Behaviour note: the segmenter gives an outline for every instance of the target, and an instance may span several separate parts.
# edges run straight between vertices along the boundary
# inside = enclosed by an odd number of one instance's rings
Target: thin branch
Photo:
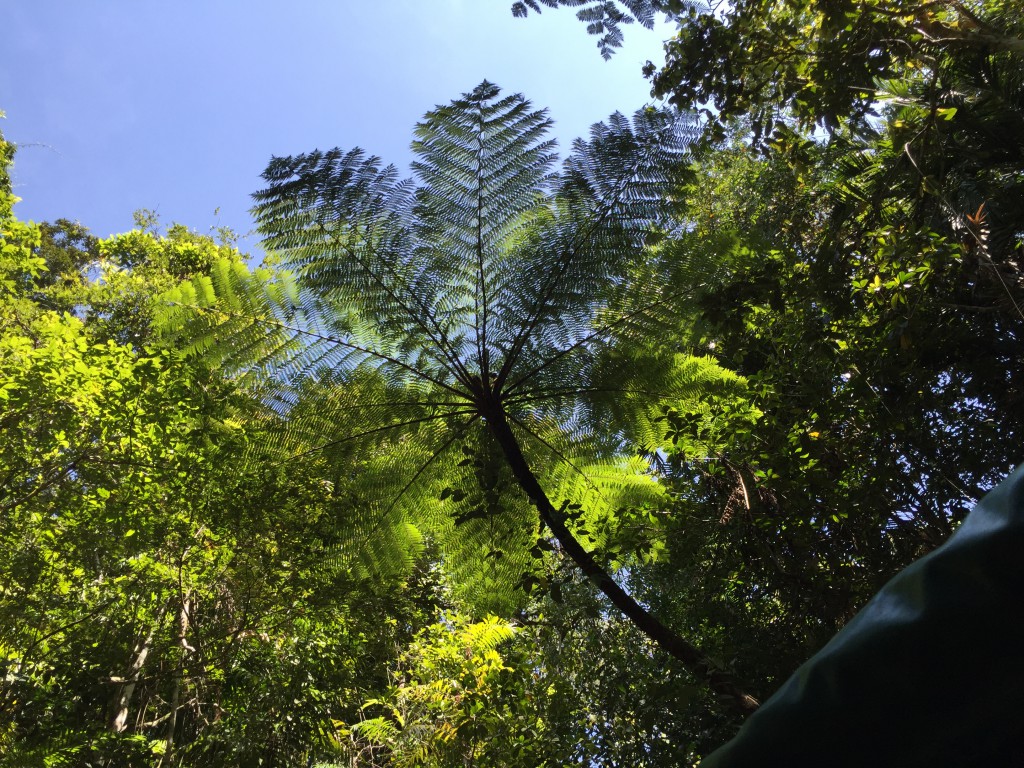
[[[1006,295],[1017,314],[1024,320],[1024,310],[1017,302],[1010,287],[1004,279],[998,266],[989,254],[986,241],[973,227],[969,227],[968,231],[978,246],[977,252],[996,275]],[[904,144],[904,152],[916,171],[921,175],[922,179],[926,178],[924,171],[920,168],[911,151],[911,143],[924,134],[932,125],[937,106],[933,106],[931,121],[909,141]],[[955,211],[954,207],[946,195],[940,191],[936,195],[949,211]],[[1024,45],[1024,41],[1020,42]]]
[[[541,400],[552,399],[562,396],[590,393],[637,394],[652,397],[664,398],[678,396],[678,394],[637,389],[592,387],[568,387],[564,388],[541,390],[528,390],[515,395],[506,402],[515,405],[520,405]]]
[[[74,459],[54,475],[40,483],[31,491],[27,494],[11,502],[0,505],[0,510],[7,512],[11,512],[19,506],[26,503],[44,491],[58,483],[78,468],[78,463],[87,457],[83,454]]]
[[[400,401],[392,402],[386,401],[375,403],[365,403],[343,404],[343,410],[358,410],[374,408],[426,407],[440,407],[445,406],[456,407],[460,406],[465,407],[471,404],[469,400],[463,400],[459,401]]]
[[[117,596],[107,600],[82,617],[61,626],[37,638],[25,648],[21,655],[25,659],[33,649],[47,640],[69,629],[94,617],[117,600]]]

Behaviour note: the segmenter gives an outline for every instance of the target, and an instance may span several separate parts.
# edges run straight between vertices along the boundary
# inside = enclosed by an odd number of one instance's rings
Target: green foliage
[[[735,121],[748,121],[755,141],[769,138],[776,127],[784,127],[786,119],[795,117],[805,129],[816,123],[833,130],[843,121],[858,120],[871,113],[888,80],[933,79],[951,63],[992,56],[1011,66],[1024,53],[1019,0],[988,0],[976,2],[890,2],[879,0],[858,4],[806,0],[769,4],[757,0],[719,5],[713,3],[652,0],[589,2],[582,0],[534,0],[513,4],[513,15],[524,16],[532,9],[586,6],[576,14],[591,34],[600,36],[598,45],[605,59],[623,42],[620,25],[638,21],[648,27],[659,12],[678,25],[678,33],[665,44],[666,60],[660,69],[648,61],[644,74],[653,79],[653,92],[683,110],[703,109],[717,138],[723,138],[723,127]]]
[[[946,539],[972,505],[1019,460],[1024,292],[1020,240],[1021,14],[1017,3],[872,4],[856,6],[817,3],[739,4],[678,14],[679,35],[668,43],[666,67],[655,75],[655,89],[681,108],[708,106],[709,138],[685,192],[684,232],[664,245],[681,263],[702,258],[708,266],[690,327],[677,325],[679,342],[704,350],[748,381],[747,398],[663,412],[672,441],[661,472],[675,511],[662,525],[669,557],[630,571],[634,592],[674,626],[695,626],[707,653],[731,660],[740,675],[769,691],[845,623],[892,574]],[[694,751],[700,755],[725,735],[707,714],[692,713],[687,732],[710,734]]]
[[[248,523],[240,535],[237,525],[272,487],[260,477],[231,477],[224,466],[242,435],[230,425],[231,393],[210,379],[173,365],[169,354],[139,357],[127,346],[93,343],[78,319],[42,312],[20,333],[6,332],[0,342],[0,378],[4,383],[4,439],[1,454],[4,558],[0,564],[4,586],[0,602],[5,621],[0,641],[5,655],[4,724],[18,748],[9,750],[12,765],[30,765],[39,747],[55,759],[64,749],[72,763],[93,755],[139,765],[150,743],[174,741],[176,718],[179,738],[203,726],[203,700],[228,708],[242,703],[230,689],[233,670],[253,668],[242,638],[269,622],[279,636],[286,626],[268,616],[253,626],[247,615],[277,604],[291,592],[292,567],[317,568],[310,531],[289,543],[280,531],[289,513],[310,521],[315,486],[302,498],[299,478],[288,479],[288,506],[277,500],[275,525],[263,533]],[[116,712],[122,708],[132,719],[119,726]],[[111,722],[111,733],[95,742]],[[330,576],[320,589],[335,587]],[[309,598],[302,589],[294,597]]]
[[[13,214],[13,206],[18,200],[11,191],[9,168],[13,161],[15,148],[0,135],[0,300],[3,300],[4,314],[0,318],[5,323],[10,322],[20,311],[15,303],[23,287],[43,270],[44,261],[33,253],[40,241],[39,228],[31,224],[18,221]]]
[[[356,149],[273,159],[255,210],[271,256],[256,270],[235,249],[140,211],[137,231],[98,242],[75,222],[31,225],[15,220],[6,169],[14,148],[0,143],[0,545],[0,765],[223,765],[676,765],[697,762],[736,728],[723,692],[694,685],[730,669],[766,693],[835,632],[893,572],[946,539],[970,505],[1016,461],[1024,419],[1021,143],[1020,13],[1014,4],[735,4],[717,10],[673,3],[540,0],[516,4],[515,13],[575,6],[606,55],[621,42],[621,25],[667,12],[680,26],[654,85],[678,106],[714,105],[711,139],[697,155],[685,152],[697,126],[654,110],[600,124],[558,170],[545,113],[487,83],[427,115],[416,130],[414,181]],[[642,611],[701,640],[697,663],[670,658],[622,610],[609,581]],[[590,580],[567,568],[568,553]]]
[[[658,404],[694,402],[712,387],[735,392],[743,383],[708,360],[687,356],[642,340],[676,297],[645,277],[661,268],[644,245],[652,225],[664,219],[671,165],[684,147],[678,126],[660,112],[640,112],[632,125],[619,115],[595,127],[589,142],[577,141],[563,172],[555,177],[546,115],[517,95],[505,97],[486,82],[468,95],[429,114],[417,128],[416,187],[356,149],[274,159],[264,176],[271,186],[256,195],[259,226],[271,251],[292,271],[249,270],[225,263],[167,295],[166,324],[186,328],[193,350],[247,376],[290,421],[278,447],[285,462],[320,453],[345,473],[354,459],[362,469],[344,483],[363,511],[349,523],[358,545],[353,554],[378,573],[394,572],[408,558],[399,547],[414,526],[439,544],[460,594],[482,610],[509,610],[524,599],[516,586],[544,579],[532,552],[539,534],[537,515],[488,425],[498,408],[513,427],[534,470],[564,508],[587,509],[575,526],[580,537],[624,563],[629,560],[613,533],[618,513],[659,503],[649,464],[628,458],[630,452],[654,450],[663,440]],[[617,434],[595,426],[610,420],[621,427]]]
[[[150,220],[148,230],[135,230],[98,242],[98,259],[91,265],[98,271],[98,279],[90,283],[79,302],[99,332],[101,327],[106,337],[141,347],[150,341],[154,298],[183,279],[209,274],[216,262],[241,263],[245,257],[230,245],[215,243],[212,238],[197,233],[182,225],[174,224],[163,235],[157,230],[155,220]]]
[[[842,626],[890,576],[946,539],[971,506],[1018,461],[1019,435],[1024,422],[1017,385],[1021,375],[1019,292],[1013,241],[974,231],[950,202],[969,183],[994,202],[1014,193],[1012,175],[999,185],[968,169],[977,161],[970,154],[934,156],[936,192],[918,196],[920,177],[898,132],[913,115],[901,110],[879,135],[840,137],[824,146],[791,134],[766,157],[754,154],[745,140],[706,156],[694,185],[687,234],[675,246],[682,254],[717,243],[719,272],[702,299],[694,336],[726,366],[745,375],[758,419],[721,410],[710,422],[684,413],[666,414],[679,441],[665,463],[681,524],[668,530],[669,565],[650,573],[652,607],[675,623],[707,622],[700,631],[709,653],[734,655],[737,672],[770,690]],[[728,425],[692,455],[687,444],[710,434],[718,418]],[[934,153],[947,132],[924,121]],[[729,625],[728,636],[713,631]],[[986,221],[999,230],[995,215]]]
[[[706,104],[715,108],[714,120],[751,119],[756,137],[767,137],[785,114],[797,117],[805,127],[815,122],[834,130],[842,120],[856,120],[868,113],[877,97],[878,81],[893,77],[912,78],[936,73],[952,58],[986,55],[1019,56],[1024,50],[1020,26],[1020,5],[1015,0],[964,4],[956,2],[893,3],[875,0],[861,5],[810,1],[770,5],[758,2],[738,2],[719,12],[692,12],[679,16],[679,34],[666,45],[666,66],[654,76],[654,91],[684,109]]]
[[[364,718],[349,726],[342,726],[341,734],[348,737],[347,750],[358,764],[385,764],[395,766],[463,766],[467,760],[476,765],[495,765],[489,744],[498,736],[501,750],[505,749],[511,719],[516,717],[521,706],[518,672],[505,664],[498,647],[512,639],[513,627],[493,617],[488,617],[474,624],[458,618],[454,623],[437,624],[423,630],[406,649],[391,675],[393,683],[382,697],[365,702],[363,708]],[[364,717],[375,712],[384,713],[373,717]]]
[[[338,507],[320,463],[251,469],[245,446],[268,439],[265,432],[274,422],[255,401],[213,370],[187,362],[175,351],[118,342],[128,316],[147,328],[152,296],[182,276],[168,273],[182,254],[205,257],[234,255],[179,227],[165,237],[135,232],[97,245],[81,227],[65,222],[38,228],[2,218],[3,288],[0,294],[0,669],[0,766],[197,764],[235,766],[303,762],[336,754],[336,719],[353,717],[359,703],[383,678],[377,667],[421,625],[433,620],[436,601],[430,576],[392,586],[386,597],[330,559],[337,536],[333,514]],[[61,298],[74,295],[74,313],[53,311]],[[129,268],[121,253],[145,254]],[[92,272],[98,249],[108,264]],[[113,284],[135,286],[114,298]]]
[[[43,259],[46,269],[35,276],[34,283],[37,288],[34,298],[40,305],[57,312],[74,314],[83,298],[86,276],[99,260],[98,239],[90,234],[86,228],[79,223],[60,218],[57,222],[40,224],[40,241],[36,254]]]

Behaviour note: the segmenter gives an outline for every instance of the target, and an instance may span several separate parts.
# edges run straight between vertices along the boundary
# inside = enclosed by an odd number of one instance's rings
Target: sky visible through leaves
[[[201,231],[227,225],[242,235],[250,230],[249,199],[269,158],[319,148],[360,146],[405,170],[408,163],[410,129],[425,112],[488,79],[510,92],[521,91],[537,106],[550,108],[563,155],[572,139],[615,110],[630,113],[649,101],[649,85],[639,73],[644,61],[659,58],[666,29],[629,28],[624,50],[605,63],[570,11],[550,12],[525,20],[512,18],[509,0],[387,0],[368,2],[313,0],[290,4],[261,0],[244,4],[192,0],[171,4],[117,0],[98,3],[0,1],[0,108],[8,114],[2,129],[20,147],[13,175],[21,219],[75,218],[101,236],[130,229],[135,208],[155,209],[164,224],[177,221]],[[256,239],[250,236],[241,245],[252,250]]]

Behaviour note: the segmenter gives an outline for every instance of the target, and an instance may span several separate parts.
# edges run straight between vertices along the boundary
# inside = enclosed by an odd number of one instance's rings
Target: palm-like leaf
[[[750,702],[694,648],[667,630],[626,594],[597,562],[602,556],[584,546],[610,549],[616,509],[659,504],[660,490],[646,463],[629,458],[639,447],[650,451],[662,441],[657,419],[661,407],[695,400],[709,389],[734,386],[739,381],[707,360],[685,356],[655,341],[686,289],[652,278],[660,269],[645,245],[653,232],[670,223],[668,197],[686,142],[685,122],[660,111],[642,111],[631,122],[618,113],[576,144],[560,175],[554,173],[553,143],[543,137],[551,122],[520,95],[504,96],[487,81],[461,98],[428,114],[416,130],[416,184],[400,180],[396,171],[354,149],[273,159],[264,175],[269,185],[256,195],[255,215],[268,248],[281,256],[290,273],[219,271],[168,298],[168,322],[186,326],[193,345],[252,377],[286,422],[277,460],[297,460],[315,450],[335,457],[335,493],[353,500],[347,515],[356,550],[368,564],[402,560],[388,549],[403,541],[415,547],[412,523],[436,539],[466,594],[500,602],[533,576],[540,522],[610,598],[658,642],[736,702]]]

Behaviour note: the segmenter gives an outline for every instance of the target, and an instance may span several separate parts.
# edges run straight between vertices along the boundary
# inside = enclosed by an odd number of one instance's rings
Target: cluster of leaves
[[[685,110],[700,109],[706,112],[716,138],[733,119],[747,120],[754,140],[768,139],[774,128],[794,118],[805,128],[816,124],[832,129],[849,120],[857,121],[871,113],[886,81],[932,77],[952,62],[977,64],[979,59],[994,55],[1010,62],[1024,53],[1020,0],[912,2],[871,1],[858,3],[797,0],[771,4],[753,0],[725,4],[693,0],[532,0],[513,4],[513,15],[524,16],[532,9],[586,6],[576,14],[591,35],[600,35],[598,45],[606,59],[622,44],[621,25],[638,21],[648,28],[659,13],[677,26],[677,34],[665,43],[666,60],[661,66],[649,62],[643,72],[652,79],[654,94]]]
[[[364,718],[341,731],[350,738],[349,750],[357,764],[404,766],[423,765],[499,765],[488,758],[495,745],[507,757],[509,746],[519,745],[515,764],[529,764],[523,759],[538,746],[534,741],[544,724],[534,722],[535,733],[530,733],[520,718],[528,712],[518,676],[523,672],[507,665],[498,647],[514,638],[514,627],[492,616],[474,624],[457,616],[453,621],[432,625],[415,637],[391,672],[392,684],[380,697],[367,701],[363,707]],[[384,714],[366,718],[376,711]]]
[[[688,5],[681,0],[589,0],[518,0],[511,5],[514,17],[526,17],[531,10],[540,14],[542,7],[555,8],[561,6],[579,8],[577,18],[586,24],[588,33],[599,37],[597,45],[603,58],[607,60],[622,46],[624,38],[622,27],[637,22],[648,28],[652,28],[657,15],[661,14],[670,19]]]

